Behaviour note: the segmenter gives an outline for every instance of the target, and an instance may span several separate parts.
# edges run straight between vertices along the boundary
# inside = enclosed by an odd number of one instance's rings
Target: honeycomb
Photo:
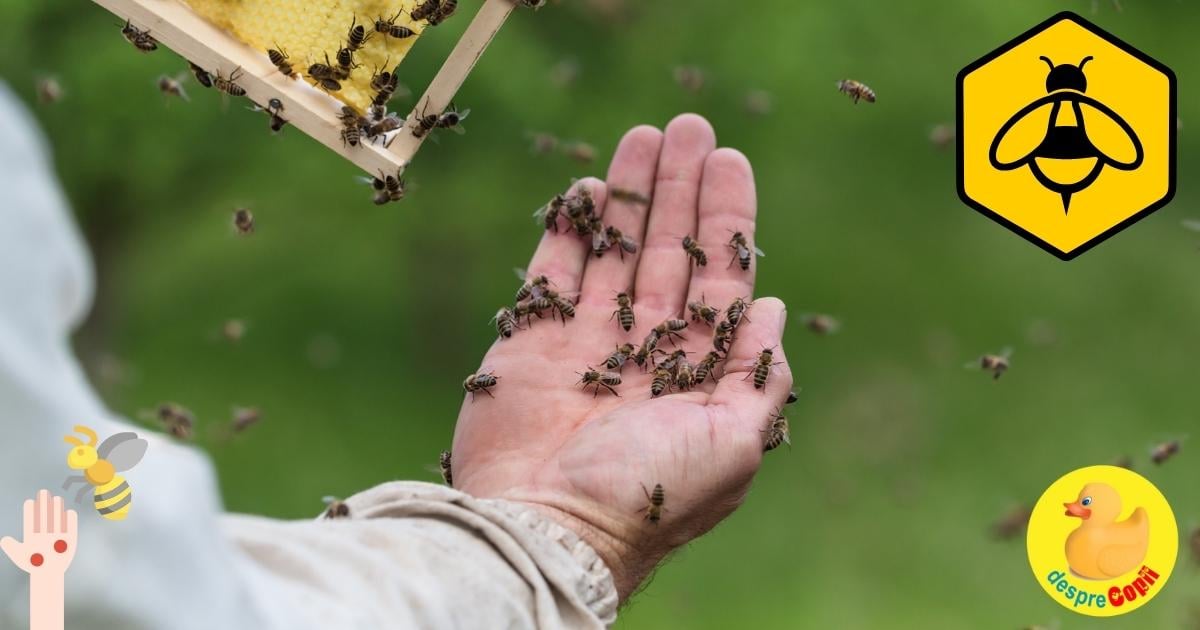
[[[271,47],[286,52],[300,80],[307,80],[307,67],[313,63],[325,63],[326,53],[332,66],[337,51],[346,45],[347,35],[353,20],[365,27],[370,37],[355,54],[355,63],[359,65],[342,84],[342,89],[330,94],[363,112],[370,105],[374,92],[370,86],[371,75],[377,70],[393,69],[403,60],[426,26],[425,21],[413,22],[408,13],[420,0],[331,0],[324,2],[301,0],[184,0],[194,11],[248,45],[264,53]],[[376,18],[389,20],[399,12],[394,24],[411,28],[417,34],[403,39],[395,39],[375,31]]]

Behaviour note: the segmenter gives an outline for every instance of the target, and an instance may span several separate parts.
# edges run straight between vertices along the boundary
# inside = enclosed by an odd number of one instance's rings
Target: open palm
[[[753,174],[745,156],[731,149],[717,149],[713,128],[700,116],[683,115],[671,122],[664,132],[643,125],[628,132],[619,145],[605,181],[585,179],[575,185],[589,187],[604,225],[613,225],[640,244],[638,254],[621,256],[613,249],[600,258],[590,256],[590,245],[567,229],[546,232],[528,268],[530,276],[546,275],[560,294],[579,293],[576,317],[563,325],[546,318],[495,343],[480,363],[480,371],[494,372],[500,383],[490,393],[467,395],[457,423],[453,449],[455,486],[476,496],[529,502],[570,526],[596,548],[614,573],[621,596],[627,596],[668,551],[707,531],[739,505],[760,462],[770,413],[783,405],[792,384],[780,343],[786,316],[782,303],[772,298],[755,300],[738,330],[727,357],[713,370],[720,378],[691,390],[651,398],[652,373],[628,361],[616,392],[581,390],[579,373],[601,365],[619,343],[639,345],[653,327],[670,318],[684,318],[688,301],[702,300],[723,310],[737,297],[752,298],[756,260],[747,271],[728,263],[733,254],[726,244],[737,230],[753,242],[756,208]],[[691,320],[680,345],[695,364],[712,348],[712,328]],[[748,375],[760,350],[773,347],[777,365],[764,388],[757,390]],[[632,290],[636,323],[628,333],[612,317],[616,293]],[[665,489],[664,514],[657,524],[644,520],[645,492],[658,484]],[[684,235],[692,235],[710,257],[706,267],[693,267],[680,244]],[[650,207],[608,193],[618,189],[651,197]],[[673,344],[664,338],[659,346],[670,353]]]

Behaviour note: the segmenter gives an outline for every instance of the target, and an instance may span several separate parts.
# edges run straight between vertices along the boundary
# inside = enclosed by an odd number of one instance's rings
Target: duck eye
[[[1084,506],[1089,506],[1092,502],[1092,498],[1090,497],[1085,497],[1080,503]]]

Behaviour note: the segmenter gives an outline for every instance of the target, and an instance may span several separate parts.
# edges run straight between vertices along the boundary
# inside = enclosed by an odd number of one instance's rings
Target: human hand
[[[590,256],[590,242],[575,236],[560,217],[558,233],[546,231],[527,269],[530,277],[545,274],[559,293],[580,292],[574,320],[562,325],[547,318],[496,342],[482,360],[479,371],[492,371],[501,379],[491,393],[465,397],[456,428],[452,461],[455,487],[473,495],[526,502],[568,526],[595,548],[612,571],[621,599],[628,597],[668,552],[711,529],[742,502],[763,455],[764,435],[773,412],[784,404],[793,382],[780,345],[786,318],[785,306],[775,298],[756,299],[739,328],[727,357],[715,371],[722,377],[689,391],[650,397],[652,374],[630,361],[624,367],[618,393],[581,391],[578,373],[597,366],[622,342],[639,345],[648,332],[666,319],[684,317],[686,302],[701,299],[722,310],[737,297],[751,298],[757,259],[746,272],[735,263],[726,267],[731,232],[742,231],[753,245],[756,205],[753,175],[748,159],[733,149],[715,149],[715,135],[709,123],[695,114],[675,118],[663,132],[644,125],[627,132],[613,157],[606,182],[586,178],[575,185],[591,188],[600,218],[640,243],[638,254]],[[691,321],[682,346],[694,364],[713,348],[711,327]],[[612,317],[615,293],[633,289],[636,324],[627,334]],[[774,348],[777,367],[762,390],[754,388],[750,365],[764,348]],[[708,266],[693,268],[679,241],[685,235],[696,237],[709,256]],[[646,495],[657,484],[664,486],[665,510],[657,523],[645,519]],[[614,189],[638,192],[653,199],[650,207],[608,195]],[[659,346],[672,351],[666,338]]]
[[[77,512],[65,508],[63,497],[51,496],[47,490],[40,490],[35,500],[25,500],[23,510],[23,539],[19,541],[7,536],[0,540],[0,548],[17,567],[34,577],[64,575],[75,555],[77,539]]]

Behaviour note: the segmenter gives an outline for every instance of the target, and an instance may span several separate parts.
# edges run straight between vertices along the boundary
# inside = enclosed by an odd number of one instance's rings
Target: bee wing
[[[122,432],[109,437],[97,448],[97,453],[100,458],[108,461],[117,472],[128,470],[141,461],[148,447],[148,441],[138,438],[135,432]]]
[[[1007,359],[1011,358],[1014,349],[1010,346],[1006,346],[1001,350],[999,354],[1002,358]]]
[[[459,116],[460,122],[468,117],[472,110],[468,108],[459,112]]]
[[[450,127],[450,130],[459,135],[463,135],[467,132],[464,126],[460,124]]]
[[[1024,161],[1044,140],[1051,122],[1050,115],[1053,108],[1053,102],[1048,101],[1024,113],[1020,112],[1004,126],[993,140],[991,149],[997,161],[1003,165],[1014,165]]]
[[[765,253],[758,247],[754,245],[753,250],[756,255],[760,257],[765,257]]]
[[[976,370],[981,369],[981,363],[980,359],[974,359],[963,364],[964,369],[974,369]]]
[[[522,281],[527,281],[528,277],[528,274],[526,270],[522,268],[514,267],[513,270],[514,274]]]
[[[1130,128],[1121,124],[1111,111],[1104,111],[1108,108],[1101,109],[1084,100],[1078,102],[1079,110],[1082,114],[1082,124],[1086,130],[1088,139],[1104,156],[1121,165],[1131,165],[1136,163],[1141,157],[1140,143]]]
[[[1200,219],[1184,219],[1180,222],[1183,227],[1192,231],[1200,232]]]

